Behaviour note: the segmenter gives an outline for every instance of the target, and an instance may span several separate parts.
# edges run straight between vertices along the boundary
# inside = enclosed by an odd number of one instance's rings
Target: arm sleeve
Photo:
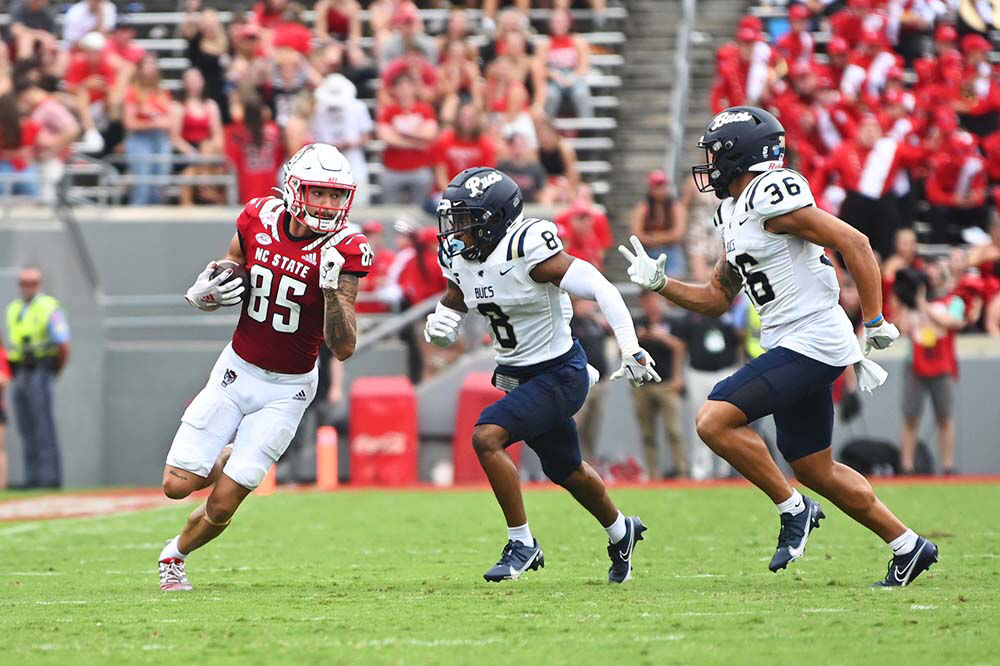
[[[789,169],[781,169],[766,173],[758,178],[750,185],[751,189],[747,199],[750,210],[756,213],[760,222],[784,215],[805,207],[815,205],[815,201],[807,181],[798,173]]]
[[[613,330],[619,346],[624,354],[633,354],[638,351],[639,345],[630,313],[620,293],[592,264],[576,258],[569,266],[560,283],[560,288],[574,296],[596,301],[602,312]]]

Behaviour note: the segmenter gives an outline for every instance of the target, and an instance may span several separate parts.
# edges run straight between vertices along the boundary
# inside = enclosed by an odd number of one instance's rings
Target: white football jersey
[[[538,264],[563,250],[556,227],[551,221],[534,218],[526,218],[512,225],[494,250],[485,261],[470,261],[458,256],[443,260],[442,271],[446,278],[460,287],[468,310],[487,318],[490,327],[498,365],[526,366],[550,360],[568,352],[572,345],[570,326],[572,308],[569,296],[558,287],[549,283],[536,283],[529,273]]]
[[[716,212],[714,223],[721,232],[728,262],[737,269],[744,281],[743,289],[759,312],[761,323],[761,345],[766,349],[781,346],[830,365],[845,366],[861,360],[862,354],[848,317],[839,304],[839,285],[834,267],[820,246],[791,234],[775,234],[766,230],[763,225],[767,220],[815,204],[809,185],[799,173],[789,169],[765,171],[753,179],[738,197],[725,199]]]

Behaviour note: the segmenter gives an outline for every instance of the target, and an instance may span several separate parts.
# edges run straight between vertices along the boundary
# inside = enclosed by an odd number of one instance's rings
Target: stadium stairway
[[[614,136],[615,148],[610,158],[612,166],[611,190],[607,198],[615,239],[620,240],[628,237],[628,212],[645,195],[647,171],[664,167],[671,121],[670,106],[674,83],[674,56],[681,3],[658,0],[635,0],[629,3],[629,20],[625,22],[624,64],[621,72],[623,85],[620,93],[619,124]],[[731,0],[699,0],[696,4],[696,30],[704,35],[699,39],[692,39],[690,55],[690,88],[687,98],[687,112],[684,119],[684,145],[681,151],[681,171],[672,175],[679,190],[688,176],[686,167],[698,157],[692,144],[708,120],[708,102],[714,67],[715,47],[731,35],[739,19],[751,3]],[[617,252],[609,252],[606,257],[608,267],[614,276],[624,274],[624,261]]]

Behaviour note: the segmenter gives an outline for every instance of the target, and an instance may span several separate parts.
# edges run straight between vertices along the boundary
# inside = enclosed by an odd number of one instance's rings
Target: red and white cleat
[[[165,591],[192,590],[193,588],[186,575],[184,560],[173,558],[167,558],[159,562],[160,590]]]

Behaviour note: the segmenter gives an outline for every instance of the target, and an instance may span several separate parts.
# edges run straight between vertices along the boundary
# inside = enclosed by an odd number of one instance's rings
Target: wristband
[[[880,324],[884,321],[883,315],[879,313],[879,315],[868,322],[864,322],[864,327],[869,328],[874,327]]]

